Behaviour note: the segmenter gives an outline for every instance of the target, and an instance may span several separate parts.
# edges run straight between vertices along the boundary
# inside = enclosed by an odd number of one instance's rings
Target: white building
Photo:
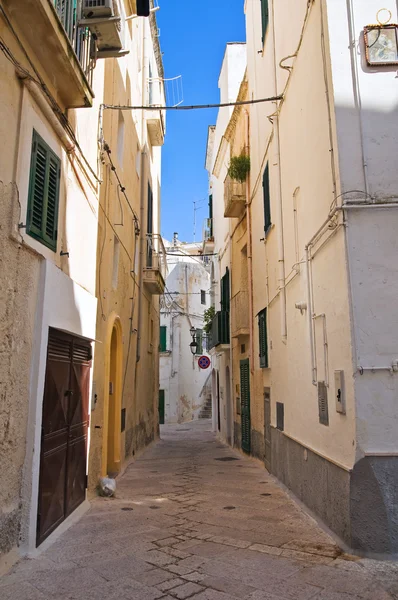
[[[398,146],[398,105],[397,82],[398,48],[397,5],[395,0],[380,5],[376,0],[285,0],[245,2],[247,41],[247,69],[248,99],[278,99],[245,106],[250,165],[243,211],[238,216],[224,210],[225,174],[229,159],[228,131],[235,126],[234,115],[218,129],[226,109],[220,109],[217,126],[209,131],[208,157],[214,218],[209,241],[217,254],[214,279],[220,283],[229,263],[234,286],[240,277],[233,251],[239,243],[234,232],[247,228],[247,258],[249,305],[249,343],[235,344],[233,333],[224,331],[228,318],[217,317],[214,330],[223,334],[214,341],[216,378],[213,395],[221,413],[218,424],[223,439],[228,418],[228,389],[233,390],[234,445],[258,459],[350,547],[361,553],[394,554],[398,553],[398,345],[397,270],[398,188],[396,161]],[[216,311],[227,312],[225,285],[219,307],[216,284]],[[232,385],[228,387],[227,369],[232,369]],[[235,308],[231,294],[231,330]],[[223,67],[228,72],[229,59]]]
[[[233,106],[219,109],[216,126],[210,126],[206,154],[206,168],[209,174],[209,188],[210,198],[209,225],[205,233],[203,243],[204,253],[214,253],[211,270],[212,292],[212,299],[216,314],[213,320],[212,337],[208,348],[212,356],[212,392],[213,402],[212,409],[214,430],[220,432],[222,437],[232,444],[234,427],[232,406],[231,383],[231,368],[229,322],[230,274],[231,265],[230,224],[224,217],[224,185],[230,158],[230,147],[225,137],[226,130],[234,109]],[[220,103],[236,102],[246,68],[246,45],[242,43],[229,43],[226,48],[218,84],[220,91]]]
[[[187,244],[178,242],[175,234],[173,243],[165,242],[169,275],[166,281],[166,292],[161,302],[160,323],[160,379],[159,402],[159,423],[179,423],[209,416],[209,408],[206,404],[209,394],[210,369],[201,369],[198,363],[199,357],[206,354],[206,339],[203,333],[204,323],[204,312],[210,307],[210,275],[201,254],[201,244]],[[192,340],[190,328],[197,330],[195,336],[197,344],[196,354],[192,354],[190,347]]]

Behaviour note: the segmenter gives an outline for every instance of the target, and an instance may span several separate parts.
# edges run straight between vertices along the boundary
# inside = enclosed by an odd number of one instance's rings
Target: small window
[[[197,347],[196,354],[198,355],[202,355],[203,353],[203,330],[201,329],[196,329],[196,337]]]
[[[56,251],[57,245],[58,214],[61,165],[60,160],[38,134],[34,130],[33,135],[31,159],[27,217],[26,233],[36,239],[54,251]]]
[[[268,26],[269,16],[269,9],[268,0],[260,0],[261,2],[261,9],[262,31],[262,43],[264,44],[266,34]]]
[[[260,368],[268,368],[269,365],[268,360],[268,351],[267,328],[267,310],[265,309],[258,314],[259,337],[259,348]]]
[[[269,167],[268,163],[264,171],[263,178],[263,193],[264,215],[264,231],[266,235],[272,224],[271,220],[270,197]]]
[[[166,352],[167,350],[167,327],[165,326],[160,326],[160,352]]]
[[[201,290],[201,303],[202,305],[206,305],[206,292],[205,290]]]

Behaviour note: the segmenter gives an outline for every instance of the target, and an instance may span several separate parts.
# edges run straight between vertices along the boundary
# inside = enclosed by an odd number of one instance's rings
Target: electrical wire
[[[136,106],[114,105],[102,104],[100,108],[115,110],[137,110],[162,111],[167,110],[182,111],[206,109],[218,108],[236,106],[248,105],[261,103],[278,101],[283,99],[282,95],[272,97],[225,103],[190,105],[168,106]]]
[[[129,200],[125,190],[126,190],[121,181],[115,166],[112,160],[111,155],[111,150],[108,144],[104,141],[104,150],[107,154],[111,169],[114,173],[118,183],[118,187],[124,196],[129,207],[133,215],[134,220],[135,224],[136,234],[140,232],[140,225],[139,220],[137,214],[134,209]]]

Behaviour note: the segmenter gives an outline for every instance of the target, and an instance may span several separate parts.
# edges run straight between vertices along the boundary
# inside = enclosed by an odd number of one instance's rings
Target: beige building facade
[[[258,458],[348,546],[359,552],[390,554],[397,553],[397,447],[396,350],[391,327],[398,317],[389,292],[395,287],[395,242],[391,234],[396,220],[397,181],[390,156],[398,144],[393,66],[387,63],[382,48],[366,47],[365,33],[373,28],[383,41],[377,18],[383,18],[375,1],[271,2],[246,2],[247,60],[247,99],[270,99],[237,111],[220,134],[228,141],[231,158],[249,146],[250,172],[241,191],[224,176],[217,202],[225,208],[225,217],[216,212],[214,246],[230,245],[231,264],[229,317],[232,361],[231,406],[234,417],[233,445]],[[217,238],[219,218],[229,221],[228,232]],[[386,7],[396,22],[396,4],[391,1]],[[243,264],[247,264],[247,276],[241,277]],[[241,305],[249,308],[242,320]],[[250,132],[245,143],[244,126]]]
[[[77,22],[77,18],[90,19],[83,2],[78,2],[78,13],[70,9],[74,2],[53,3],[47,0],[7,0],[0,5],[1,138],[8,141],[2,147],[0,163],[0,206],[2,226],[0,232],[0,318],[1,340],[0,471],[5,479],[0,492],[0,571],[7,569],[20,554],[31,554],[85,510],[89,453],[93,480],[105,471],[100,460],[97,464],[98,438],[90,430],[91,405],[102,411],[104,368],[97,370],[100,396],[93,385],[94,356],[106,357],[105,344],[112,345],[111,314],[121,315],[116,363],[120,382],[129,344],[127,322],[132,306],[121,287],[129,282],[128,295],[138,303],[131,328],[139,332],[138,315],[145,327],[154,321],[152,342],[143,335],[141,357],[136,369],[136,342],[131,342],[130,367],[132,373],[153,370],[153,396],[147,388],[132,412],[126,414],[126,437],[130,436],[129,454],[155,437],[157,429],[154,409],[157,366],[156,291],[160,283],[158,243],[160,148],[152,148],[146,136],[164,134],[159,111],[149,114],[125,115],[124,130],[120,112],[102,110],[101,104],[138,99],[140,105],[152,84],[152,104],[162,104],[162,75],[157,68],[152,37],[154,18],[127,19],[136,13],[135,2],[114,3],[111,13],[96,15],[96,23]],[[123,176],[123,170],[134,173],[142,163],[144,179],[153,186],[153,228],[148,232],[147,199],[141,201],[138,182]],[[137,235],[139,252],[135,268],[120,252],[120,262],[109,258],[108,244],[113,249],[124,244],[132,257]],[[110,170],[109,154],[103,152],[105,137],[127,195],[119,204],[115,172]],[[154,63],[153,75],[143,74],[141,51],[145,37],[148,50],[147,63]],[[125,205],[134,192],[138,227]],[[131,380],[126,377],[126,393],[138,395]],[[119,454],[125,460],[125,439]],[[103,271],[109,266],[112,277]],[[114,224],[122,222],[118,233]]]

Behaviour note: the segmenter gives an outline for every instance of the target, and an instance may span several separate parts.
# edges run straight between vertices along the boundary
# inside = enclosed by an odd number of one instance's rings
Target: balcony
[[[165,105],[164,88],[164,83],[162,79],[156,78],[149,78],[148,83],[148,98],[149,106],[154,107],[150,110],[146,110],[145,115],[147,124],[149,140],[153,146],[161,146],[164,144],[165,132],[165,123],[164,112],[161,108]],[[159,111],[154,109],[159,107]]]
[[[206,255],[206,253],[213,253],[215,245],[214,239],[213,224],[213,219],[208,218],[204,220],[203,229],[203,251]]]
[[[231,334],[233,338],[238,338],[250,335],[249,320],[249,296],[247,291],[240,291],[231,298]]]
[[[208,336],[207,350],[212,354],[211,350],[215,349],[218,351],[224,351],[229,349],[230,339],[230,333],[229,312],[225,311],[218,311],[215,315],[212,321],[211,330],[210,334]]]
[[[245,212],[246,198],[246,182],[241,182],[233,180],[228,176],[227,176],[224,182],[224,203],[225,207],[224,212],[224,217],[239,217]]]
[[[146,261],[144,266],[143,279],[144,284],[150,293],[154,295],[161,295],[164,293],[167,270],[166,253],[161,236],[157,234],[147,234],[146,238]]]
[[[3,4],[7,10],[11,21],[20,37],[22,43],[27,42],[27,50],[43,75],[47,76],[48,81],[55,87],[57,99],[64,108],[72,108],[92,106],[94,94],[91,88],[93,71],[95,64],[95,41],[87,28],[78,27],[78,18],[81,8],[81,0],[57,0],[3,0]]]

